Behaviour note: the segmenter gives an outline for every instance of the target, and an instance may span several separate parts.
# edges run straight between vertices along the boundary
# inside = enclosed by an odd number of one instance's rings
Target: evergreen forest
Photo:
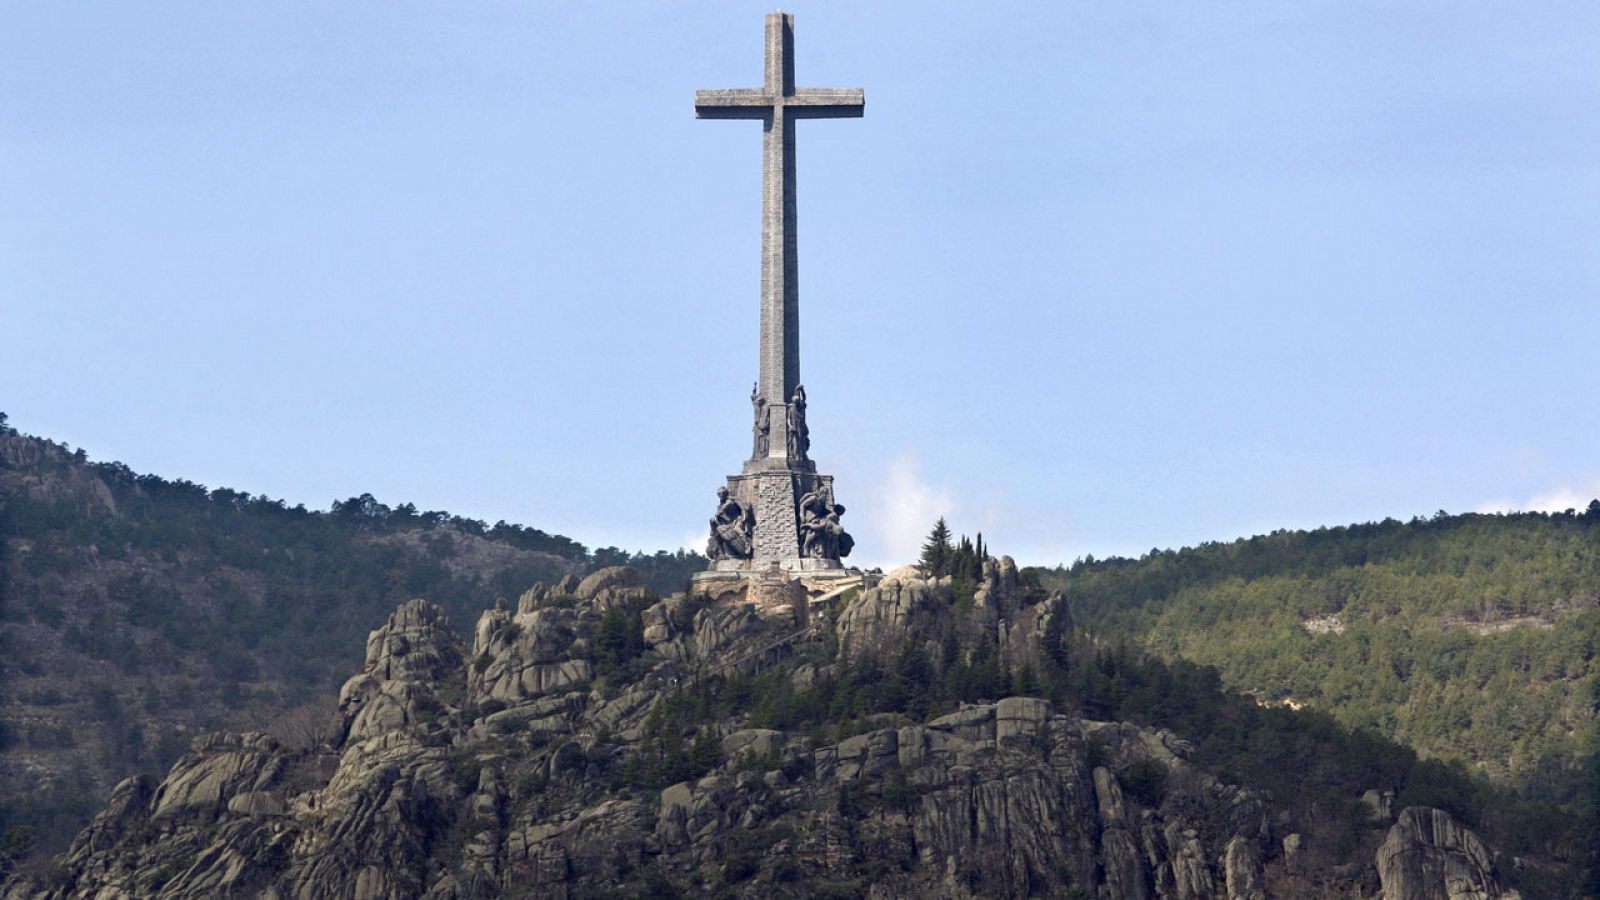
[[[1316,709],[1346,727],[1391,738],[1427,757],[1465,766],[1538,799],[1564,804],[1582,800],[1583,767],[1600,731],[1600,501],[1580,512],[1446,515],[1272,534],[1174,551],[1153,551],[1137,559],[1082,560],[1038,574],[1043,583],[1063,591],[1080,625],[1100,638],[1217,669],[1226,685],[1254,697],[1260,705]]]

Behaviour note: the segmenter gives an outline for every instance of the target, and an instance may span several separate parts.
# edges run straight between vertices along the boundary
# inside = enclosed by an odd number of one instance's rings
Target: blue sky
[[[800,85],[866,88],[865,119],[802,122],[799,135],[802,373],[811,401],[812,455],[834,475],[863,563],[903,561],[936,515],[1031,564],[1174,546],[1271,530],[1448,511],[1579,506],[1600,492],[1600,353],[1600,8],[1590,4],[847,4],[794,2]],[[748,388],[755,375],[760,135],[755,123],[695,121],[693,90],[759,84],[763,3],[7,4],[0,7],[0,403],[16,425],[144,470],[321,506],[360,492],[636,549],[700,545],[718,483],[748,454]]]

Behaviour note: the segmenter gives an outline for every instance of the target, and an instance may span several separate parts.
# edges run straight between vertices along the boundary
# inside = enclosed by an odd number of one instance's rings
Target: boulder
[[[1304,837],[1298,833],[1291,833],[1283,838],[1282,843],[1284,865],[1289,872],[1298,872],[1302,869],[1304,848]]]
[[[652,605],[641,612],[644,640],[650,647],[659,651],[660,646],[670,641],[675,634],[671,615],[682,602],[681,595]]]
[[[586,620],[592,622],[595,613],[554,606],[545,606],[502,622],[501,627],[490,634],[468,675],[468,697],[474,702],[492,698],[516,705],[548,695],[583,688],[593,678],[592,663],[587,659],[573,657],[580,654],[580,628]]]
[[[836,766],[834,776],[841,781],[878,776],[898,765],[898,729],[884,729],[856,736],[840,742],[835,749]]]
[[[465,647],[442,609],[421,599],[409,601],[394,612],[383,627],[372,632],[368,639],[365,666],[342,686],[338,705],[344,744],[365,740],[396,731],[435,727],[442,708],[435,698],[436,687],[460,676],[465,664]],[[496,611],[480,618],[479,627],[495,621]]]
[[[285,814],[286,808],[283,798],[276,793],[263,791],[250,791],[234,795],[229,799],[227,808],[229,812],[236,815],[253,816],[281,816]]]
[[[1207,865],[1205,852],[1196,830],[1174,822],[1167,825],[1164,834],[1168,862],[1166,876],[1163,880],[1169,883],[1171,889],[1166,894],[1177,900],[1206,900],[1215,896],[1215,882]]]
[[[974,595],[974,605],[980,607],[991,607],[1008,612],[1013,610],[1017,605],[1019,574],[1015,561],[1010,556],[1004,556],[998,559],[991,557],[984,559],[980,584]]]
[[[150,800],[156,789],[155,780],[142,775],[126,779],[116,785],[105,809],[95,816],[92,822],[73,842],[66,859],[80,864],[96,852],[107,851],[128,834],[135,833],[149,818]]]
[[[385,625],[370,634],[366,649],[366,671],[386,680],[436,681],[460,671],[463,655],[461,642],[452,627],[448,617],[440,607],[421,599],[414,599],[404,604],[391,615]]]
[[[485,766],[480,769],[477,789],[471,798],[472,814],[477,821],[485,825],[491,826],[498,824],[502,809],[506,801],[506,795],[498,769],[492,766]]]
[[[1386,824],[1393,821],[1394,815],[1393,810],[1394,792],[1390,790],[1369,789],[1362,794],[1361,801],[1368,808],[1369,817],[1373,822]]]
[[[902,583],[913,581],[925,581],[925,575],[920,567],[913,565],[906,565],[887,571],[879,580],[880,584],[891,580]]]
[[[187,754],[176,763],[151,800],[151,818],[185,817],[209,822],[227,809],[234,795],[271,786],[282,769],[271,764],[284,754],[276,739],[264,733],[215,733],[196,738]]]
[[[1114,827],[1104,831],[1101,838],[1101,863],[1103,867],[1106,892],[1105,896],[1114,900],[1150,900],[1151,891],[1142,853],[1126,827]]]
[[[731,606],[709,608],[700,612],[694,620],[693,654],[696,659],[715,663],[728,659],[734,644],[743,637],[764,630],[763,621],[754,607],[748,604],[738,604]]]
[[[544,605],[553,592],[541,582],[536,582],[533,586],[523,593],[519,598],[516,611],[519,616],[532,613]]]
[[[948,587],[936,587],[922,581],[901,581],[886,579],[877,586],[861,592],[848,602],[840,612],[837,627],[841,648],[849,655],[890,657],[915,641],[933,640],[943,633],[943,623],[949,616]]]
[[[1029,737],[1037,735],[1053,713],[1050,703],[1043,699],[1024,697],[1008,697],[999,701],[995,706],[996,729],[996,740],[1002,740],[1012,737]]]
[[[930,720],[927,724],[927,728],[949,731],[968,740],[981,740],[991,736],[993,727],[991,723],[995,720],[995,704],[979,704],[963,707],[955,712]]]
[[[574,594],[580,600],[594,602],[606,597],[633,596],[643,593],[648,593],[643,578],[638,571],[626,566],[612,566],[603,568],[584,578],[576,587]]]
[[[1120,785],[1114,773],[1104,767],[1094,767],[1092,775],[1100,824],[1105,828],[1118,827],[1126,827],[1130,821],[1127,814],[1127,809]]]
[[[1384,900],[1498,900],[1519,896],[1513,891],[1507,891],[1497,882],[1491,855],[1477,835],[1457,822],[1447,812],[1429,807],[1406,807],[1399,815],[1376,854],[1376,863]]]
[[[472,655],[475,659],[479,656],[488,652],[494,635],[504,629],[512,620],[511,614],[505,610],[497,608],[482,613],[475,626]],[[522,604],[519,600],[519,611]]]
[[[1235,836],[1227,844],[1224,853],[1224,873],[1228,900],[1266,900],[1265,883],[1261,859],[1255,842],[1242,836]]]
[[[776,755],[784,743],[786,736],[784,732],[770,729],[753,728],[740,730],[730,733],[722,739],[722,747],[725,758],[734,759],[746,754],[762,756],[771,756]]]

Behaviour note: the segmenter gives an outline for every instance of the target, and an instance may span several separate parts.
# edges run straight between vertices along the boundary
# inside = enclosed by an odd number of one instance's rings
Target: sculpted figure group
[[[806,413],[807,400],[804,385],[797,386],[785,410],[786,453],[789,458],[806,460],[810,444]],[[750,397],[753,414],[752,434],[753,440],[752,459],[762,459],[767,457],[770,451],[771,429],[771,415],[766,398],[760,394],[758,385],[753,385]]]
[[[802,556],[820,559],[841,559],[849,555],[853,547],[853,539],[842,527],[840,518],[846,510],[843,505],[835,503],[830,486],[825,483],[816,489],[805,494],[799,502],[801,549]]]
[[[841,519],[846,507],[835,502],[829,485],[825,483],[801,496],[798,506],[798,521],[802,556],[815,559],[843,559],[853,550],[854,540],[842,527]],[[706,550],[708,559],[750,559],[753,555],[754,512],[731,495],[726,486],[717,490],[718,507],[710,522],[710,534]]]
[[[753,553],[752,539],[754,520],[753,512],[731,496],[726,487],[720,487],[717,492],[719,503],[715,514],[710,521],[711,532],[707,547],[707,557],[712,560],[725,559],[750,559]]]

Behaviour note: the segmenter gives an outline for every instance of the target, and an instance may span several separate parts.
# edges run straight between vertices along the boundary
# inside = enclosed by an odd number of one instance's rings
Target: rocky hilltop
[[[1319,819],[1334,818],[1213,767],[1189,738],[1157,723],[1093,719],[1079,701],[1101,690],[1096,672],[1122,667],[1105,682],[1136,691],[1149,674],[1074,630],[1064,600],[1023,584],[1010,559],[995,559],[972,595],[907,571],[804,610],[718,604],[681,594],[659,599],[633,571],[618,568],[527,590],[514,607],[482,612],[467,644],[437,605],[407,601],[366,641],[364,665],[340,690],[337,712],[318,734],[214,733],[197,739],[164,779],[128,778],[51,871],[14,875],[0,892],[5,898],[126,897],[430,898],[643,896],[1245,898],[1285,897],[1494,898],[1518,896],[1485,841],[1446,811],[1422,806],[1393,811],[1383,791],[1342,798],[1360,821],[1348,835],[1336,835]],[[1175,698],[1202,679],[1187,679],[1166,693]]]
[[[135,473],[122,464],[91,461],[84,452],[9,429],[0,413],[0,850],[19,861],[61,850],[128,775],[165,772],[199,734],[220,729],[278,728],[318,720],[332,709],[332,691],[361,660],[359,640],[399,602],[425,595],[464,625],[496,594],[514,597],[534,581],[584,574],[629,558],[657,584],[675,587],[705,560],[679,553],[639,559],[612,549],[590,551],[571,539],[501,522],[495,525],[357,496],[319,512],[246,493]]]

